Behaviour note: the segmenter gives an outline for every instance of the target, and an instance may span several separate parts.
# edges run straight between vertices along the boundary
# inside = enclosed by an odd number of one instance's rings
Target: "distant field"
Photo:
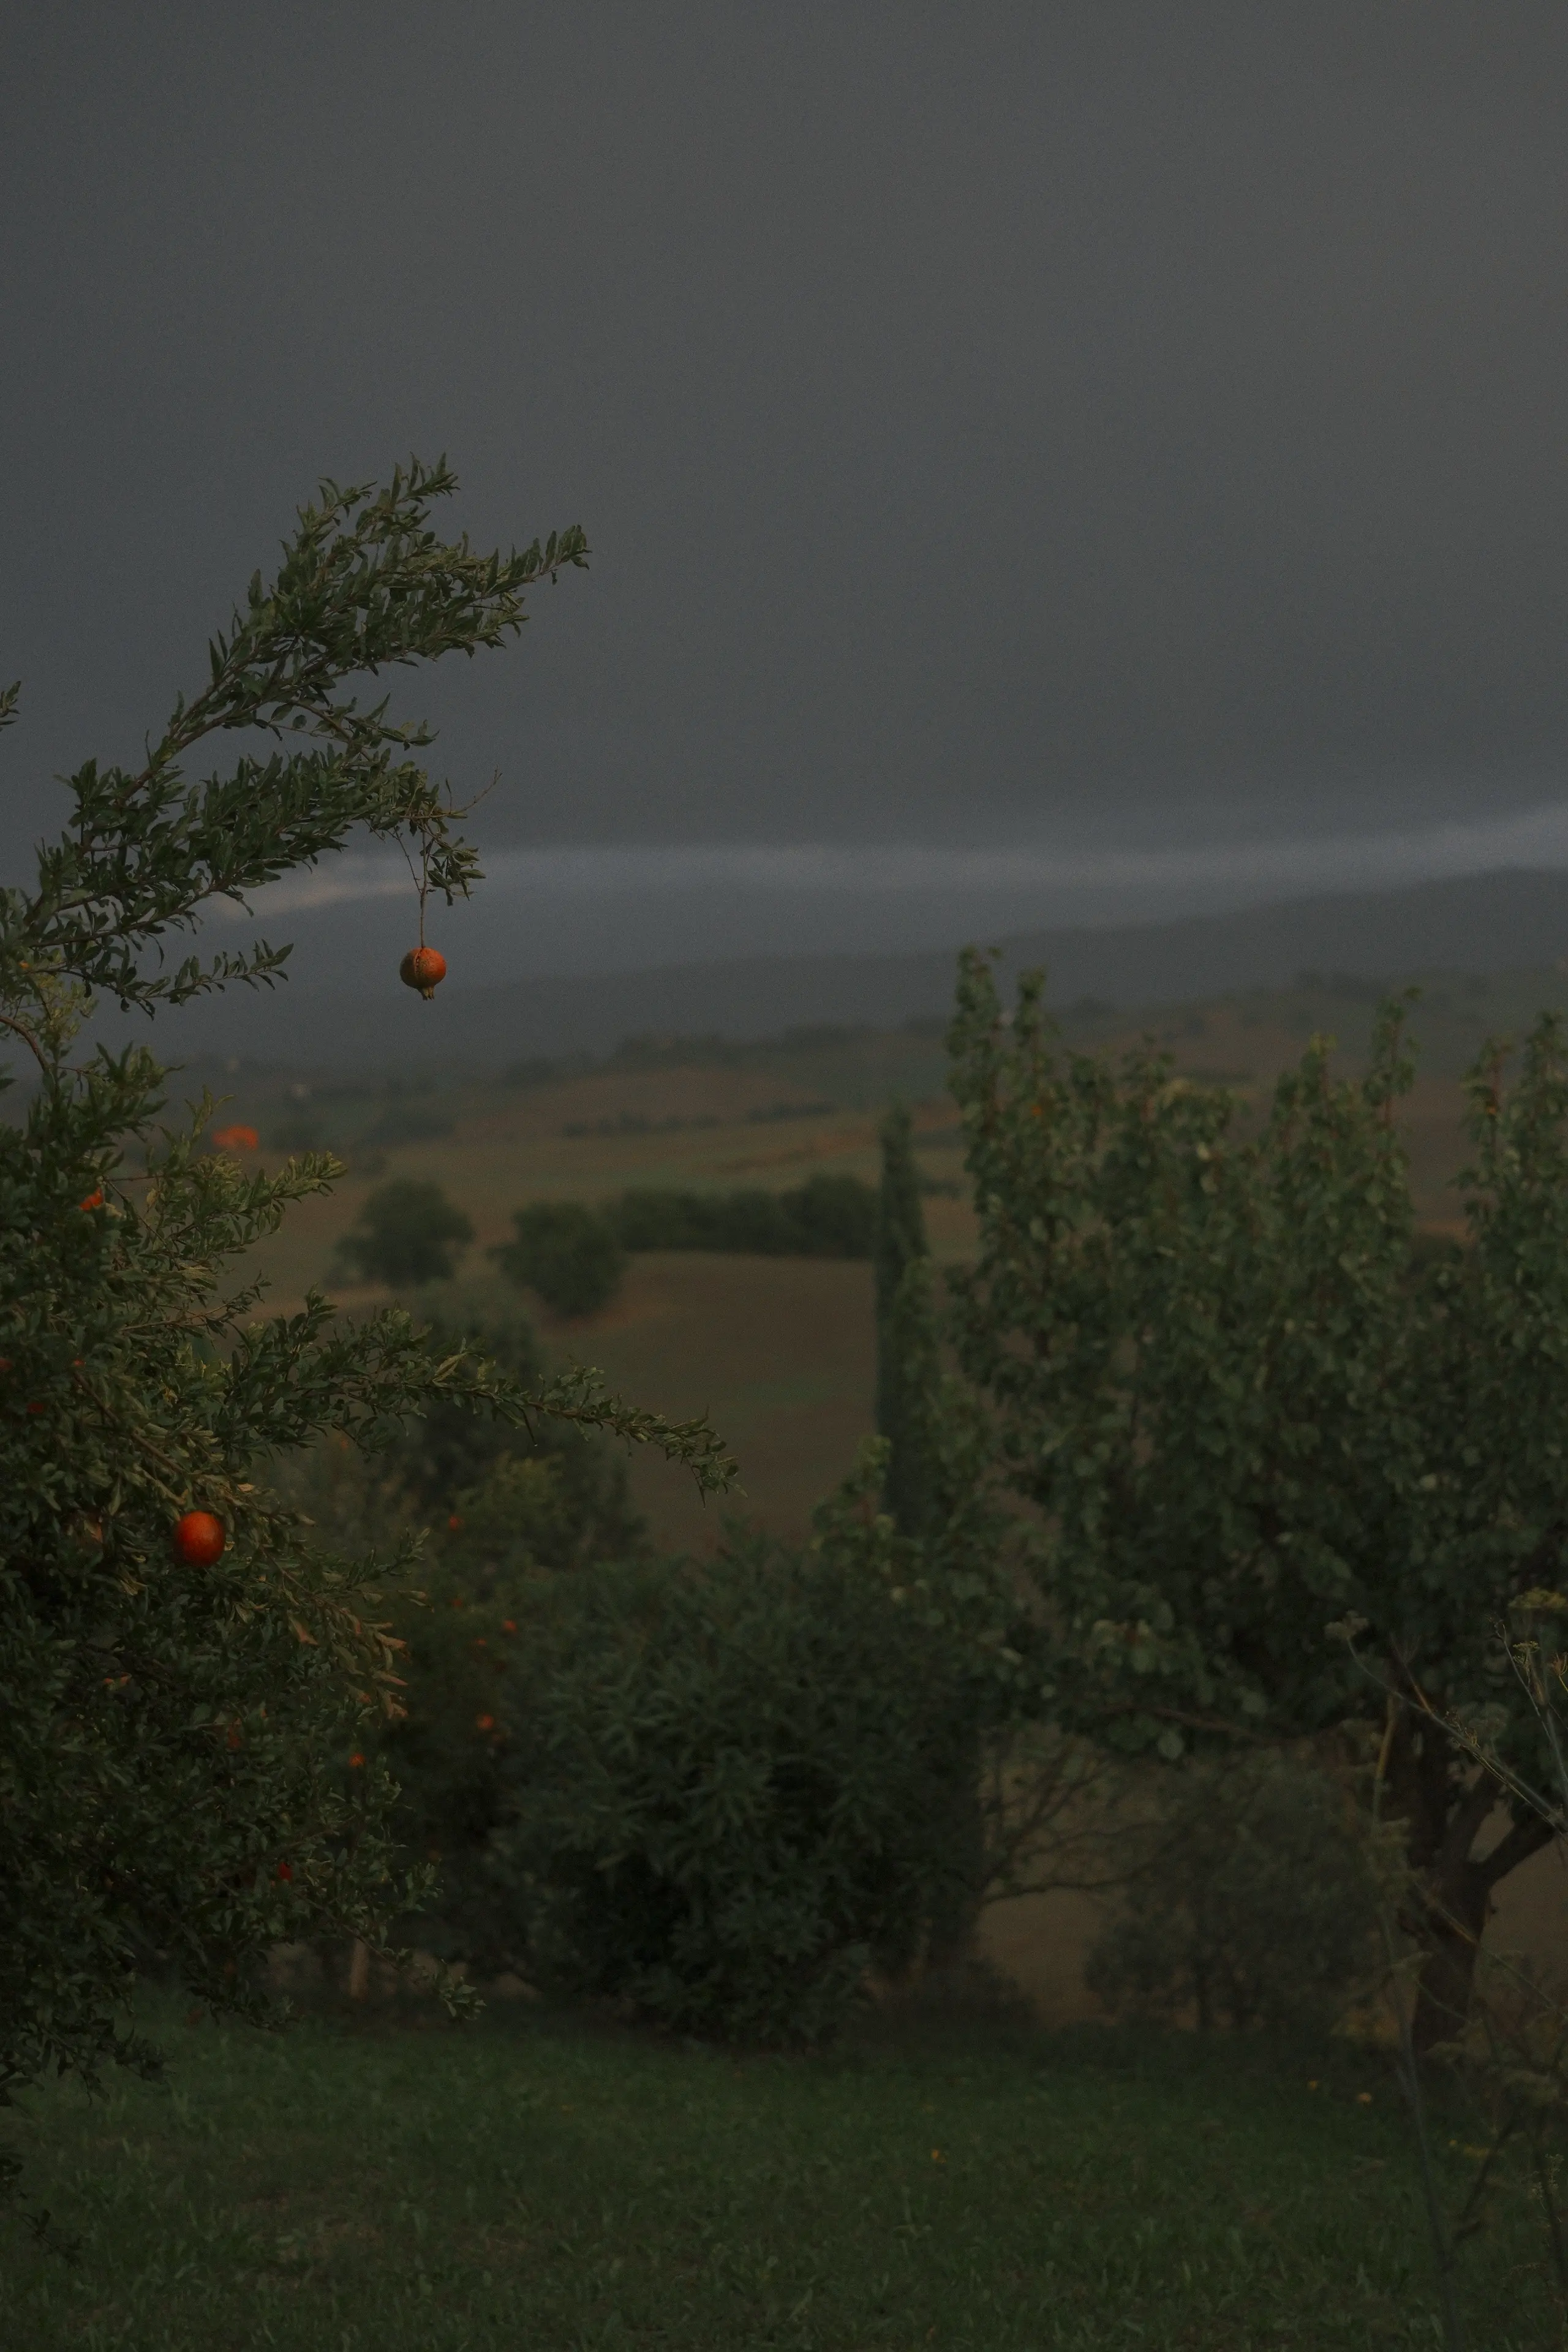
[[[707,1411],[741,1460],[744,1494],[731,1504],[701,1506],[686,1475],[642,1454],[633,1461],[633,1486],[660,1540],[676,1548],[707,1550],[718,1538],[725,1513],[735,1508],[792,1536],[805,1533],[812,1507],[851,1465],[857,1445],[872,1430],[873,1344],[870,1267],[831,1261],[661,1254],[634,1256],[624,1292],[607,1312],[574,1328],[572,1345],[584,1360],[598,1364],[620,1391],[679,1416]]]
[[[453,1122],[450,1133],[389,1148],[356,1144],[384,1113],[385,1099],[237,1096],[224,1116],[253,1118],[267,1140],[315,1115],[322,1141],[346,1151],[353,1171],[331,1198],[303,1203],[256,1259],[282,1304],[325,1278],[334,1248],[370,1188],[395,1174],[438,1181],[472,1218],[478,1238],[463,1272],[489,1279],[482,1251],[509,1235],[510,1211],[541,1196],[594,1200],[635,1184],[784,1188],[820,1170],[877,1178],[875,1110],[896,1088],[933,1087],[942,1066],[930,1040],[888,1040],[876,1065],[862,1045],[780,1068],[778,1055],[753,1064],[606,1072],[523,1088],[495,1087],[394,1100]],[[622,1392],[676,1415],[708,1411],[740,1454],[745,1495],[735,1506],[789,1533],[804,1532],[812,1505],[847,1470],[871,1423],[873,1342],[869,1266],[859,1263],[673,1254],[636,1256],[622,1292],[604,1314],[567,1325],[539,1318],[551,1349],[598,1364]],[[633,1466],[637,1491],[661,1542],[705,1550],[719,1538],[721,1513],[700,1506],[684,1477],[640,1456]],[[920,1102],[916,1115],[922,1160],[936,1181],[952,1185],[963,1173],[954,1112],[941,1097]],[[933,1244],[942,1258],[963,1257],[972,1246],[973,1222],[963,1201],[938,1194],[927,1203]],[[336,1286],[346,1304],[366,1303],[376,1294]]]
[[[268,1161],[313,1143],[340,1151],[352,1171],[331,1198],[303,1204],[256,1258],[280,1306],[326,1278],[335,1244],[372,1186],[397,1174],[438,1181],[472,1217],[479,1239],[463,1272],[489,1282],[484,1247],[507,1237],[511,1210],[542,1196],[595,1200],[634,1184],[787,1187],[821,1170],[876,1178],[876,1116],[895,1094],[912,1103],[921,1167],[943,1187],[963,1180],[961,1140],[935,1024],[893,1032],[828,1032],[756,1045],[629,1048],[597,1069],[531,1070],[527,1080],[406,1088],[241,1072],[216,1081],[231,1097],[223,1116],[256,1124]],[[790,1534],[805,1528],[811,1506],[846,1470],[871,1423],[872,1342],[868,1268],[842,1263],[677,1255],[636,1259],[623,1294],[605,1315],[573,1325],[542,1323],[551,1348],[598,1363],[626,1393],[676,1413],[707,1409],[740,1452],[747,1509]],[[1134,1017],[1087,1003],[1067,1013],[1068,1041],[1110,1051],[1152,1034],[1190,1076],[1233,1087],[1251,1113],[1316,1029],[1337,1035],[1346,1070],[1363,1054],[1378,992],[1360,982],[1323,982]],[[1423,1072],[1406,1112],[1419,1213],[1431,1223],[1453,1217],[1450,1180],[1464,1158],[1458,1075],[1490,1033],[1521,1029],[1540,1004],[1568,999],[1563,977],[1553,971],[1485,982],[1438,974],[1413,1017]],[[637,1491],[662,1541],[707,1548],[720,1525],[661,1465],[637,1463]],[[973,1245],[966,1202],[938,1192],[926,1203],[937,1257],[962,1261]],[[346,1303],[367,1303],[373,1294],[340,1289]]]

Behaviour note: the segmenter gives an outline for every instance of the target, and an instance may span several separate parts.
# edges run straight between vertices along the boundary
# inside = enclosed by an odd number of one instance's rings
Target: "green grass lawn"
[[[119,2086],[99,2103],[62,2091],[37,2098],[19,2134],[35,2196],[80,2244],[74,2263],[42,2251],[14,2218],[0,2227],[0,2341],[21,2351],[234,2352],[255,2346],[326,2352],[593,2352],[601,2347],[787,2347],[793,2352],[1036,2347],[1375,2347],[1439,2343],[1413,2164],[1393,2081],[1377,2058],[1342,2048],[1304,2055],[1175,2036],[876,2028],[829,2058],[735,2058],[507,2008],[469,2027],[316,2018],[277,2038],[159,2015],[174,2058],[167,2090]],[[1540,2352],[1563,2341],[1540,2267],[1539,2218],[1519,2185],[1505,2183],[1495,2217],[1464,2251],[1464,2292],[1477,2352]],[[1442,2125],[1440,2158],[1451,2198],[1460,2196],[1471,2161]]]

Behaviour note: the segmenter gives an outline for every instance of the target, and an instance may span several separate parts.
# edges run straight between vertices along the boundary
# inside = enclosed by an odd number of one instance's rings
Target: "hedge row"
[[[879,1200],[876,1189],[852,1175],[816,1174],[798,1188],[779,1192],[745,1188],[723,1193],[651,1188],[631,1189],[605,1205],[602,1213],[623,1247],[630,1251],[686,1250],[864,1259],[871,1255]]]

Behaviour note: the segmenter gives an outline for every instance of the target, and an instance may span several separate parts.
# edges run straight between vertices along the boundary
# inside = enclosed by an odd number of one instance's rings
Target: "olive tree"
[[[59,839],[40,848],[33,887],[0,892],[0,1026],[32,1074],[0,1139],[0,2101],[52,2070],[91,2080],[107,2061],[155,2072],[159,2057],[134,2031],[129,2011],[139,1961],[158,1952],[199,2000],[256,2018],[268,2013],[262,1961],[274,1940],[335,1931],[380,1941],[384,1922],[419,1893],[389,1877],[385,1775],[342,1770],[359,1720],[397,1707],[397,1650],[376,1616],[380,1563],[317,1549],[268,1486],[268,1463],[333,1430],[374,1449],[425,1407],[455,1399],[513,1423],[556,1417],[658,1444],[717,1488],[731,1469],[705,1423],[669,1424],[609,1400],[591,1371],[529,1389],[461,1346],[432,1351],[404,1313],[345,1325],[318,1293],[296,1314],[266,1316],[237,1258],[338,1170],[309,1153],[268,1175],[201,1148],[210,1103],[163,1125],[166,1073],[147,1047],[87,1050],[82,1028],[101,1000],[153,1014],[229,982],[275,982],[288,949],[168,955],[212,899],[233,900],[342,846],[355,828],[410,845],[428,886],[451,899],[480,877],[450,799],[418,761],[429,732],[362,703],[354,682],[401,665],[499,646],[521,626],[527,590],[586,558],[579,529],[507,555],[440,540],[428,519],[453,477],[416,462],[380,488],[326,486],[300,516],[274,579],[253,578],[195,692],[179,700],[137,770],[87,762],[68,779],[71,815]]]

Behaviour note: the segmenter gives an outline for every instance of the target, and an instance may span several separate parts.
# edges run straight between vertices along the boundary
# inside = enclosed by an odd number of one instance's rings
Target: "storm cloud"
[[[464,481],[458,520],[489,541],[582,520],[595,568],[541,596],[521,648],[397,689],[443,724],[441,760],[461,786],[503,777],[479,825],[489,850],[1017,851],[1105,874],[1105,856],[1235,856],[1272,842],[1388,840],[1438,827],[1553,833],[1567,749],[1568,15],[1559,5],[420,5],[16,10],[5,36],[2,670],[25,677],[24,721],[0,750],[5,864],[52,815],[51,773],[92,754],[132,757],[319,475],[374,476],[407,450],[449,453]]]

